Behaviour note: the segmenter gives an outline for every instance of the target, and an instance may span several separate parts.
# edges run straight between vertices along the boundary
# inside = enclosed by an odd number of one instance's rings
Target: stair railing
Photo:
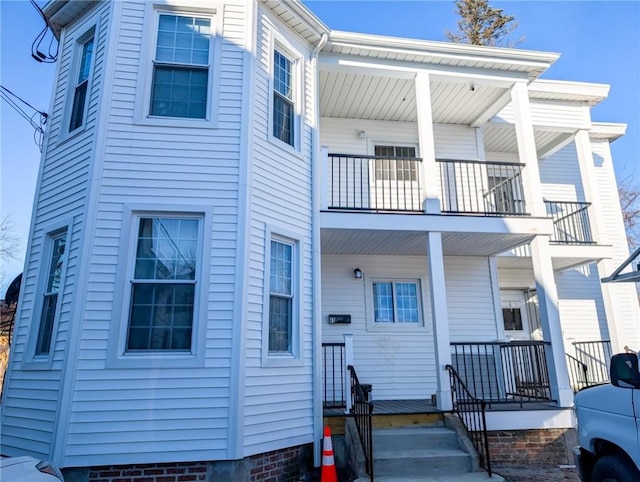
[[[488,435],[486,425],[486,413],[487,401],[476,398],[470,391],[454,368],[450,365],[446,365],[450,378],[453,409],[454,413],[460,418],[468,432],[471,440],[479,456],[479,465],[488,472],[490,478],[492,473],[491,469],[490,454],[488,440]]]
[[[567,363],[569,372],[570,380],[574,393],[576,393],[582,389],[590,385],[588,374],[588,369],[587,365],[575,357],[567,353],[566,352]]]
[[[373,406],[373,402],[369,400],[369,393],[370,389],[364,387],[359,381],[354,367],[349,364],[348,369],[350,374],[352,403],[351,408],[351,413],[354,417],[360,441],[364,451],[366,471],[370,478],[370,482],[374,482],[372,420]]]

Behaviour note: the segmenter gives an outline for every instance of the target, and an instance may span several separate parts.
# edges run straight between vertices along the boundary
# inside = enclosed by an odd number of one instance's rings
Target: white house
[[[103,471],[138,471],[132,478],[173,470],[214,474],[230,480],[257,480],[265,473],[284,481],[300,474],[291,467],[312,452],[318,465],[324,406],[352,406],[344,365],[352,364],[361,383],[372,385],[372,401],[433,401],[432,412],[450,412],[463,394],[453,394],[450,373],[456,374],[473,396],[509,410],[487,411],[488,431],[555,430],[562,433],[571,427],[572,388],[601,376],[609,352],[640,347],[640,312],[631,284],[600,284],[628,255],[609,144],[624,134],[625,125],[592,122],[589,108],[607,98],[609,86],[537,79],[560,55],[331,31],[298,0],[125,0],[117,1],[51,0],[44,11],[60,40],[60,52],[38,182],[9,369],[2,398],[2,455],[33,453],[92,481]]]

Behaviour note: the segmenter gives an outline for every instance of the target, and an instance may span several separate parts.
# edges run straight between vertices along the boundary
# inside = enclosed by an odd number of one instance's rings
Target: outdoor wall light
[[[362,130],[358,130],[357,132],[357,136],[362,139],[364,139],[366,136],[366,131]]]
[[[354,274],[354,278],[359,279],[361,279],[363,276],[363,272],[359,269],[361,268],[355,268],[353,272]]]

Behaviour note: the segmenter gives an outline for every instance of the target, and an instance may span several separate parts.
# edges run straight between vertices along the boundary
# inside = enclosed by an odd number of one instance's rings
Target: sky
[[[620,1],[538,1],[489,1],[491,5],[515,17],[519,24],[514,36],[525,40],[517,48],[561,53],[561,57],[541,78],[601,83],[611,85],[610,97],[592,109],[593,121],[627,123],[627,134],[612,144],[615,169],[619,179],[629,176],[640,187],[640,0]],[[331,29],[439,41],[445,41],[444,30],[456,30],[457,17],[454,11],[454,2],[449,0],[379,1],[306,1],[305,4]],[[22,242],[15,261],[0,265],[0,298],[4,298],[7,284],[22,271],[41,152],[33,141],[34,133],[29,124],[2,101],[0,107],[0,219],[9,215],[15,226],[15,233]],[[41,111],[48,111],[56,65],[38,63],[31,58],[31,44],[43,28],[43,21],[27,0],[0,0],[0,83]]]

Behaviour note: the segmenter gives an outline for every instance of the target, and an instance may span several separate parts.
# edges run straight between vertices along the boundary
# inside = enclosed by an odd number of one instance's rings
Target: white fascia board
[[[547,79],[537,79],[529,84],[529,92],[553,93],[591,96],[607,98],[611,85],[605,84],[570,81],[563,81]]]
[[[560,54],[556,53],[471,45],[448,42],[440,42],[348,32],[333,30],[330,36],[329,45],[382,51],[390,53],[422,55],[434,58],[447,59],[454,61],[467,60],[473,62],[497,63],[512,66],[520,66],[524,71],[547,69],[559,58]]]
[[[355,230],[399,231],[416,232],[424,232],[433,231],[447,233],[481,233],[504,234],[546,235],[553,235],[553,222],[551,218],[522,217],[506,217],[450,215],[433,215],[355,213],[333,212],[321,212],[320,219],[320,228]]]
[[[613,141],[625,135],[627,127],[627,124],[623,123],[613,123],[593,122],[589,133],[590,137],[597,138],[603,138],[608,140]]]
[[[327,26],[310,10],[298,0],[287,0],[285,3],[280,0],[260,0],[262,4],[284,23],[288,25],[294,32],[299,23],[303,24],[306,29],[314,33],[318,36],[318,42],[325,35],[329,36],[331,29]],[[282,7],[286,8],[286,12],[293,15],[293,17],[286,19],[279,15],[278,11],[282,12]]]

